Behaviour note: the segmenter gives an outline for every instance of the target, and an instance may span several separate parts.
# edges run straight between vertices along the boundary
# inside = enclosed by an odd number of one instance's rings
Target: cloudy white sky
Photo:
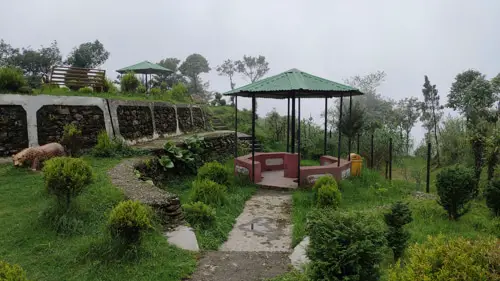
[[[144,60],[157,61],[168,56],[183,59],[191,53],[199,53],[206,57],[213,69],[227,58],[239,59],[244,55],[265,55],[270,64],[270,75],[295,68],[339,82],[351,76],[382,70],[387,73],[387,80],[380,89],[381,95],[394,99],[415,96],[421,97],[421,88],[425,74],[436,84],[444,100],[456,74],[469,68],[475,68],[491,77],[500,72],[498,52],[500,48],[500,0],[467,1],[463,0],[334,0],[316,1],[284,0],[250,1],[228,0],[223,1],[199,0],[172,1],[166,0],[83,0],[0,0],[0,37],[15,47],[49,45],[52,40],[57,40],[64,56],[80,43],[99,39],[112,54],[103,66],[110,77],[114,78],[116,69]],[[212,90],[223,92],[229,89],[227,77],[220,77],[214,70],[203,78],[209,80]],[[312,115],[317,121],[324,105],[321,100],[311,100],[303,102],[304,116]],[[264,100],[259,102],[259,114],[264,114],[275,107],[282,113],[286,112],[285,102]],[[417,128],[412,132],[417,139],[423,137],[423,130]],[[237,87],[246,84],[245,80],[238,78]],[[242,102],[245,107],[250,102]]]

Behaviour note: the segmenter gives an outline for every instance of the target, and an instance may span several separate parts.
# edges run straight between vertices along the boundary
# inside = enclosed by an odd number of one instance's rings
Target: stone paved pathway
[[[291,249],[291,233],[292,229],[290,216],[291,212],[291,193],[269,190],[259,190],[251,199],[246,202],[244,210],[237,219],[227,241],[221,246],[220,251],[206,253],[199,263],[198,268],[190,280],[197,281],[213,281],[217,280],[230,281],[250,281],[267,279],[283,273],[289,270],[290,261],[289,256]]]

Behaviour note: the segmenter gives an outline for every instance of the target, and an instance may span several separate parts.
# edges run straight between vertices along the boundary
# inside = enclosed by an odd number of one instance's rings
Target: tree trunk
[[[410,131],[406,131],[406,147],[407,157],[409,154],[409,137]]]
[[[437,164],[438,168],[440,165],[439,148],[439,146],[437,134],[437,121],[435,112],[435,108],[433,104],[433,116],[434,130],[434,134],[436,145],[436,150]]]

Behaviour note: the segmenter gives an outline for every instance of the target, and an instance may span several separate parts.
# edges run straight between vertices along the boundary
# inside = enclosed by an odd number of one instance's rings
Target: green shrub
[[[157,96],[162,94],[162,90],[159,88],[154,88],[150,89],[150,94],[153,95]]]
[[[66,149],[69,155],[76,157],[80,155],[80,152],[83,146],[82,132],[75,124],[71,123],[66,125],[65,124],[62,138],[61,143]]]
[[[408,241],[410,237],[410,233],[402,227],[412,221],[412,215],[408,205],[402,202],[397,202],[392,205],[390,213],[384,214],[384,220],[388,228],[387,238],[388,246],[392,249],[394,258],[395,262],[396,261],[401,258],[407,246]]]
[[[436,181],[436,185],[439,198],[439,203],[448,213],[450,219],[455,220],[467,212],[466,204],[476,196],[478,192],[473,170],[471,169],[459,166],[444,168],[442,171],[437,174]]]
[[[27,86],[21,86],[18,90],[19,93],[24,94],[33,94],[33,89],[31,87]]]
[[[194,203],[183,204],[182,206],[187,222],[194,226],[207,226],[211,224],[215,221],[215,216],[216,212],[215,209],[206,204],[199,201]]]
[[[105,79],[103,85],[103,91],[109,93],[114,93],[118,92],[118,90],[114,83],[109,79]]]
[[[143,85],[142,84],[137,87],[137,92],[140,93],[145,93],[147,92],[147,88]]]
[[[81,159],[65,157],[56,157],[46,161],[43,170],[46,189],[48,193],[56,196],[60,205],[66,204],[66,208],[68,208],[72,199],[82,192],[83,188],[92,181],[93,174],[90,165]]]
[[[311,280],[357,280],[370,281],[379,279],[379,263],[382,261],[384,244],[385,240],[384,233],[379,223],[375,219],[366,217],[361,214],[350,214],[342,213],[332,210],[319,210],[311,213],[308,219],[307,232],[309,233],[310,243],[307,254],[311,261],[309,273]]]
[[[0,261],[0,280],[3,281],[27,281],[26,273],[24,271],[20,266],[16,264],[12,265],[4,261]]]
[[[325,185],[333,185],[337,186],[337,183],[335,179],[330,175],[326,175],[318,178],[315,182],[313,186],[313,189],[317,190],[318,189],[322,186]]]
[[[495,178],[490,181],[487,186],[484,192],[484,194],[486,198],[486,203],[488,207],[492,211],[494,215],[499,216],[500,216],[500,178]]]
[[[97,139],[97,143],[92,149],[91,154],[96,157],[106,158],[107,157],[128,157],[133,156],[144,155],[148,151],[135,149],[129,146],[122,140],[116,138],[110,139],[106,131],[101,131],[98,135]]]
[[[5,68],[0,68],[0,92],[17,92],[21,89],[20,88],[26,85],[26,81],[23,75],[22,71],[16,68],[8,67],[3,67]]]
[[[489,281],[500,280],[500,250],[495,239],[476,239],[473,241],[460,237],[448,240],[443,235],[436,237],[429,237],[425,243],[421,244],[415,244],[409,247],[404,268],[397,265],[389,269],[388,281],[404,281],[423,280],[442,281],[455,280],[468,281],[487,280]]]
[[[323,185],[318,189],[317,194],[317,203],[318,207],[329,207],[335,209],[337,209],[340,204],[341,200],[341,193],[338,189],[336,185],[332,184],[328,184],[330,185]]]
[[[86,94],[91,94],[93,93],[93,89],[90,87],[81,87],[83,88],[79,88],[78,91],[79,93]]]
[[[102,131],[98,134],[97,139],[97,143],[92,150],[92,154],[95,156],[100,157],[111,157],[115,154],[114,148],[114,144],[109,137],[106,131]]]
[[[137,201],[128,200],[120,202],[120,203],[112,209],[108,221],[108,228],[113,238],[116,238],[128,244],[133,244],[139,242],[142,234],[146,231],[152,228],[152,212],[150,208]]]
[[[226,196],[227,188],[224,186],[207,179],[202,180],[198,179],[192,182],[192,188],[190,198],[192,202],[200,201],[208,205],[217,206],[223,205],[226,201]]]
[[[229,175],[224,166],[221,164],[217,162],[208,162],[210,163],[205,163],[203,166],[198,169],[198,178],[201,179],[208,179],[222,185],[227,185],[229,182]]]
[[[126,92],[135,92],[140,83],[139,81],[133,72],[131,72],[124,74],[121,78],[121,82],[120,80],[121,86],[121,91]]]

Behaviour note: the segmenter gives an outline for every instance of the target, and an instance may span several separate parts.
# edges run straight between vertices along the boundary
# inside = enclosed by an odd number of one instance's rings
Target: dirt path
[[[259,190],[251,199],[246,202],[244,210],[237,219],[227,241],[221,246],[220,251],[206,253],[199,263],[197,270],[193,275],[191,281],[213,281],[217,280],[230,281],[250,281],[270,278],[288,271],[290,262],[289,258],[291,242],[291,194],[277,191]]]

